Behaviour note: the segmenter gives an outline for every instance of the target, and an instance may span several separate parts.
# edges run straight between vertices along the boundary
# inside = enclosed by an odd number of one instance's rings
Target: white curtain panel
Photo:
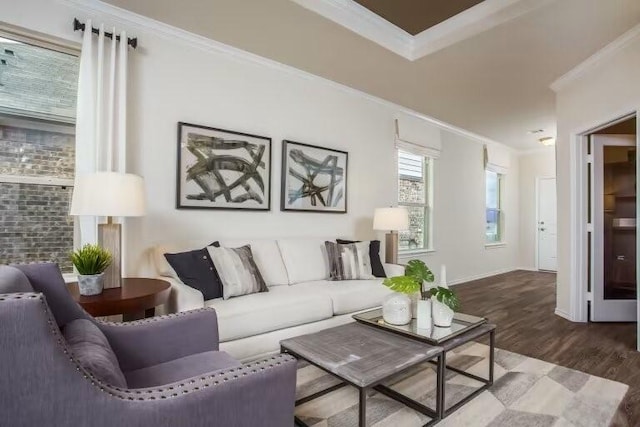
[[[118,34],[122,42],[115,41],[116,28],[107,29],[114,35],[113,39],[106,38],[104,24],[98,26],[100,32],[95,36],[90,29],[95,25],[91,20],[87,20],[82,44],[78,88],[76,127],[76,179],[80,179],[84,174],[101,171],[125,172],[126,162],[126,115],[127,79],[127,57],[128,53],[127,36],[124,30]],[[95,243],[97,239],[96,218],[83,216],[77,221],[79,244]]]

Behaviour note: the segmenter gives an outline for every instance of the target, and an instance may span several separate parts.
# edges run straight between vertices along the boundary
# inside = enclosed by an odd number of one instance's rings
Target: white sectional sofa
[[[216,308],[219,323],[220,347],[237,359],[247,361],[278,351],[280,340],[299,335],[313,332],[352,321],[352,314],[379,306],[390,292],[382,283],[382,279],[338,281],[329,281],[329,268],[324,242],[331,239],[279,239],[275,240],[220,240],[220,245],[226,247],[239,247],[247,244],[251,245],[255,261],[270,291],[231,298],[225,301],[221,298],[205,301],[201,292],[182,283],[164,257],[164,253],[174,253],[202,248],[212,242],[183,242],[157,245],[153,250],[154,263],[159,277],[170,282],[172,287],[170,301],[167,308],[170,313],[205,307]],[[384,264],[386,276],[403,275],[403,266]]]

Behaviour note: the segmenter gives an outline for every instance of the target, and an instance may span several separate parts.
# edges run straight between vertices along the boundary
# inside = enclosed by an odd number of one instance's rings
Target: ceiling
[[[356,2],[410,34],[415,35],[470,8],[484,0],[431,0],[427,1],[419,0],[355,0]]]
[[[537,138],[556,134],[555,95],[549,88],[550,84],[640,22],[640,0],[548,0],[540,7],[414,61],[409,60],[290,0],[182,0],[179,5],[173,0],[105,0],[115,5],[343,84],[412,109],[519,149],[528,150],[540,147]],[[545,133],[532,135],[528,130],[545,129]]]

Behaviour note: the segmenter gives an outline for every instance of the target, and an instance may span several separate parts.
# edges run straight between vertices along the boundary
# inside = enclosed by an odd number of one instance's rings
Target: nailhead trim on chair
[[[207,312],[211,311],[215,312],[214,308],[201,308],[185,312],[181,312],[137,320],[133,321],[123,322],[113,322],[96,319],[98,323],[111,326],[122,327],[141,325],[158,322],[188,315],[195,312]]]
[[[55,321],[42,293],[13,293],[11,294],[0,294],[0,302],[12,300],[27,299],[38,299],[43,306],[44,311],[48,319],[47,324],[57,343],[78,372],[95,387],[100,391],[118,399],[131,401],[135,400],[142,401],[150,401],[160,399],[173,398],[201,390],[201,387],[214,387],[221,384],[231,381],[275,367],[284,363],[296,360],[292,355],[282,354],[258,361],[246,364],[239,368],[232,368],[215,374],[199,377],[200,386],[194,386],[199,382],[195,379],[191,379],[187,382],[192,386],[187,387],[184,382],[177,384],[166,385],[157,388],[139,389],[124,389],[106,384],[80,365],[68,348]],[[155,321],[178,317],[186,315],[191,312],[182,312],[138,321],[122,323],[102,322],[108,324],[123,326],[150,323]],[[176,388],[184,388],[181,394],[174,392]],[[212,308],[204,308],[193,311],[208,311]],[[222,382],[218,380],[212,381],[215,377],[223,377]],[[143,393],[150,396],[142,397]]]

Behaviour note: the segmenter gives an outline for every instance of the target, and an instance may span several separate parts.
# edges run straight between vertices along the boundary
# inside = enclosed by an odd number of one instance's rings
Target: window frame
[[[489,169],[485,169],[485,201],[484,216],[485,220],[484,241],[485,247],[497,247],[506,245],[505,232],[505,214],[504,210],[505,188],[506,174]],[[488,173],[494,173],[497,177],[497,208],[489,207],[487,197],[488,177]],[[487,223],[486,219],[490,210],[497,212],[497,240],[493,241],[488,241],[487,230]]]
[[[5,107],[0,107],[0,124],[7,126],[13,126],[22,128],[62,133],[75,135],[75,126],[76,116],[72,119],[37,113],[25,115],[23,111]],[[72,42],[4,23],[0,23],[0,38],[12,40],[21,43],[77,57],[79,61],[81,54],[81,44]],[[50,176],[32,176],[0,174],[0,183],[10,183],[40,185],[44,186],[69,187],[74,188],[75,170],[74,171],[74,178],[61,178]],[[73,217],[73,248],[77,247],[79,242],[78,217]],[[63,273],[64,281],[69,282],[75,279],[75,267],[73,273]]]
[[[414,208],[422,208],[424,211],[425,222],[424,227],[424,238],[423,247],[406,249],[398,248],[398,254],[409,254],[430,252],[434,252],[433,243],[433,216],[434,212],[433,193],[434,171],[435,165],[434,158],[402,148],[396,148],[396,168],[397,188],[396,193],[397,203],[399,207]],[[400,183],[401,177],[399,164],[400,152],[420,157],[422,160],[424,191],[424,203],[404,202],[400,200]]]

